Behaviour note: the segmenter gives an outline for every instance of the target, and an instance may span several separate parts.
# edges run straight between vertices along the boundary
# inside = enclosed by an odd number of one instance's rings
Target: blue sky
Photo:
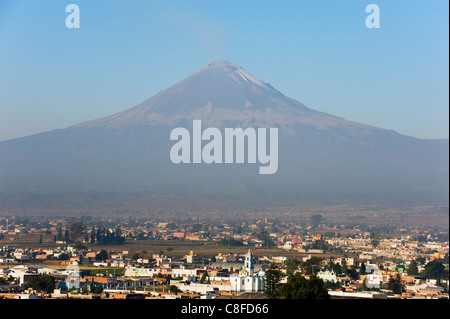
[[[269,83],[286,95],[296,99],[312,108],[354,121],[394,130],[400,133],[422,138],[449,138],[449,84],[448,1],[441,0],[427,1],[379,1],[375,0],[295,1],[232,0],[184,1],[55,0],[41,1],[1,0],[0,5],[0,141],[68,126],[128,109],[186,77],[201,67],[215,60],[227,60],[244,68],[257,77]],[[380,29],[369,29],[365,27],[366,5],[376,3],[380,9]],[[76,3],[80,9],[80,29],[66,29],[66,5]]]

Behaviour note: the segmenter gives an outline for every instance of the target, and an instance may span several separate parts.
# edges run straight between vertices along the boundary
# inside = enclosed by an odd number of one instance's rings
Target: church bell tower
[[[254,271],[254,259],[252,254],[249,250],[245,257],[244,265],[244,269],[246,273],[248,276],[252,276]]]

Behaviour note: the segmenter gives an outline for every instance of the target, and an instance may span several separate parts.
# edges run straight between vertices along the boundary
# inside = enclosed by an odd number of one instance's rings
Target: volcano
[[[407,204],[448,203],[448,182],[449,140],[425,140],[403,135],[393,131],[353,122],[339,117],[314,110],[285,95],[240,67],[225,61],[218,61],[205,66],[181,81],[136,106],[119,113],[85,122],[70,127],[12,140],[0,142],[0,210],[32,209],[38,207],[42,210],[55,209],[72,205],[86,208],[113,207],[207,210],[230,209],[242,207],[257,209],[272,206],[294,206],[300,203],[378,203]],[[173,143],[168,136],[175,127],[192,128],[193,120],[201,120],[202,125],[221,129],[233,127],[279,128],[279,156],[278,171],[272,175],[259,175],[256,167],[250,164],[217,165],[203,164],[187,165],[171,163],[169,155]]]
[[[184,80],[138,105],[132,108],[116,114],[74,126],[74,128],[91,128],[95,127],[116,128],[139,125],[174,125],[185,120],[201,119],[203,123],[220,128],[226,123],[238,123],[242,125],[256,125],[260,126],[269,125],[282,125],[287,128],[297,124],[311,125],[320,128],[343,126],[352,126],[350,122],[327,114],[315,111],[296,101],[285,96],[270,85],[256,78],[242,68],[225,61],[216,61],[202,68]],[[364,125],[356,125],[362,129]]]

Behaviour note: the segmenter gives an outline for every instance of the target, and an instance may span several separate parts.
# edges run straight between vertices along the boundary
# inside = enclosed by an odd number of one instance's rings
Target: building
[[[338,257],[340,258],[336,258],[335,262],[336,264],[340,264],[341,266],[345,263],[347,266],[351,266],[356,265],[356,263],[355,258]]]
[[[158,271],[157,269],[145,268],[129,266],[128,265],[125,269],[124,277],[152,277],[158,273]]]
[[[80,287],[80,272],[77,266],[73,265],[69,265],[64,272],[68,275],[67,276],[65,280],[66,288],[70,290],[75,289],[79,289]]]
[[[195,255],[193,251],[190,251],[189,255],[186,255],[185,257],[186,263],[193,264],[197,264],[201,262],[201,258],[199,256]]]
[[[186,234],[185,237],[186,240],[192,240],[197,241],[202,240],[202,235],[198,234]]]
[[[33,279],[36,279],[41,277],[41,275],[35,270],[27,266],[19,265],[9,269],[7,276],[10,276],[17,279],[21,285],[22,285]]]
[[[359,292],[337,291],[328,291],[329,295],[330,295],[331,299],[387,299],[387,295],[385,293],[375,292]]]
[[[382,288],[382,285],[388,281],[389,277],[388,275],[383,274],[377,270],[374,273],[370,274],[366,277],[366,286],[369,288],[378,288],[376,289]]]
[[[318,277],[325,281],[336,282],[337,282],[337,277],[334,271],[330,271],[326,270],[328,271],[321,271],[317,274],[317,278]]]
[[[244,263],[244,267],[238,274],[230,276],[231,288],[232,292],[255,292],[264,291],[265,281],[265,275],[263,271],[255,272],[254,263],[254,259],[252,254],[249,250],[245,257]]]
[[[216,257],[215,255],[216,262],[228,263],[237,262],[238,260],[238,255],[232,254],[230,253],[226,255],[224,255],[221,253],[219,253]]]

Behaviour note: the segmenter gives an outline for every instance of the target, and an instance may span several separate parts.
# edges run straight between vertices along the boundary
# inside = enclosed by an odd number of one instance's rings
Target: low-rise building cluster
[[[122,221],[118,224],[111,221],[68,221],[63,218],[35,222],[13,219],[0,219],[0,294],[2,298],[166,298],[218,298],[245,293],[259,293],[260,298],[264,296],[267,269],[275,267],[284,275],[281,284],[287,281],[289,274],[300,273],[306,277],[317,276],[323,280],[333,298],[448,298],[448,233],[413,227],[398,229],[393,228],[381,229],[374,225],[296,224],[265,219],[232,222],[196,220],[182,221]],[[105,250],[106,245],[98,248],[98,237],[104,242],[111,238],[122,238],[127,243],[146,242],[150,248],[153,241],[182,242],[186,245],[215,245],[224,251],[211,256],[205,251],[198,255],[191,250],[182,257],[171,255],[169,249],[164,252],[141,252],[122,250]],[[35,288],[34,282],[51,276],[51,286],[46,292]],[[21,244],[21,239],[33,237],[40,241],[32,245]],[[116,239],[114,248],[122,247]],[[266,255],[268,250],[277,254]]]

